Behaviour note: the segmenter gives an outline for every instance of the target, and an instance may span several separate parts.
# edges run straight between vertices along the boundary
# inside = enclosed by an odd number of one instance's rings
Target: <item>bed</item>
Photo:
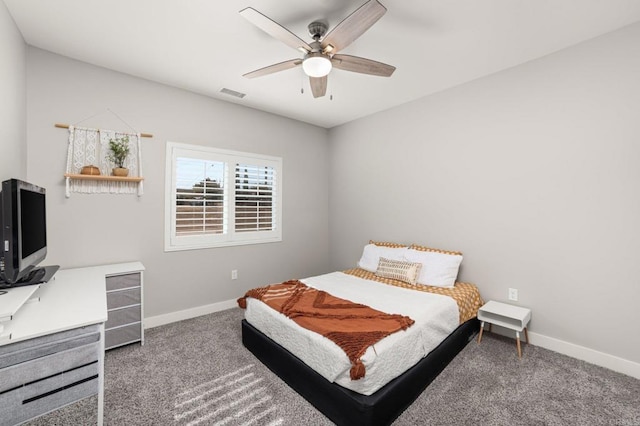
[[[258,300],[251,297],[246,298],[246,311],[242,326],[243,345],[290,386],[336,424],[353,425],[377,425],[390,424],[428,385],[472,338],[479,328],[475,315],[482,302],[476,287],[470,284],[460,283],[445,287],[426,286],[377,275],[369,270],[360,267],[345,271],[332,273],[300,280],[306,286],[326,292],[343,299],[363,304],[380,311],[405,315],[415,321],[411,327],[388,336],[371,346],[360,358],[366,369],[365,376],[355,381],[349,375],[351,363],[341,348],[323,336],[301,327],[289,318]],[[358,266],[366,266],[361,260]]]

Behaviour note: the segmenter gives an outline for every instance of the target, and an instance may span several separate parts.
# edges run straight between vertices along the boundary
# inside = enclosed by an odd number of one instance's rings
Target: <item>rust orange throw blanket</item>
[[[405,330],[415,322],[409,317],[381,312],[367,306],[336,297],[326,292],[309,287],[297,280],[281,283],[249,290],[244,297],[238,299],[238,304],[241,308],[246,309],[246,298],[251,297],[262,301],[274,309],[290,318],[300,326],[320,334],[334,342],[344,350],[352,365],[350,376],[353,381],[365,377],[365,368],[360,359],[369,347],[389,335],[400,330]]]

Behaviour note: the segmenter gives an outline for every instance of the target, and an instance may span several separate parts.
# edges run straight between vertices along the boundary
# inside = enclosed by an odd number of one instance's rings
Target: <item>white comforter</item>
[[[396,287],[338,272],[328,274],[300,280],[307,285],[327,292],[335,296],[366,305],[386,313],[406,315],[415,320],[415,324],[406,330],[392,334],[368,349],[362,359],[366,369],[365,378],[351,381],[349,372],[351,367],[350,361],[342,349],[330,340],[316,333],[301,327],[291,320],[256,299],[247,298],[246,320],[270,338],[288,350],[328,380],[365,395],[370,395],[415,364],[432,350],[460,324],[457,304],[451,297]]]

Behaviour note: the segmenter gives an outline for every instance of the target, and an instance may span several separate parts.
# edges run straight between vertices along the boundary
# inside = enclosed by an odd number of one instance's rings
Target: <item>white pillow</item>
[[[422,267],[417,282],[418,284],[441,287],[453,287],[458,274],[459,267],[463,258],[461,254],[451,254],[435,251],[422,251],[408,248],[404,255],[404,261],[421,263]]]
[[[374,244],[369,244],[364,246],[363,253],[361,258],[358,263],[358,267],[366,270],[375,274],[381,257],[392,260],[396,260],[403,261],[403,256],[407,251],[409,247],[402,247],[398,248],[392,247],[378,246]]]

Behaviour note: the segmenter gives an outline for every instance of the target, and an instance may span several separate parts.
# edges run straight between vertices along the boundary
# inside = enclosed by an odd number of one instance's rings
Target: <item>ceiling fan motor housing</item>
[[[323,52],[322,51],[323,49],[321,44],[319,41],[315,41],[308,44],[311,49],[309,53]]]
[[[317,41],[321,39],[326,33],[328,29],[327,23],[320,21],[314,21],[308,25],[308,30],[310,35],[313,39]]]

